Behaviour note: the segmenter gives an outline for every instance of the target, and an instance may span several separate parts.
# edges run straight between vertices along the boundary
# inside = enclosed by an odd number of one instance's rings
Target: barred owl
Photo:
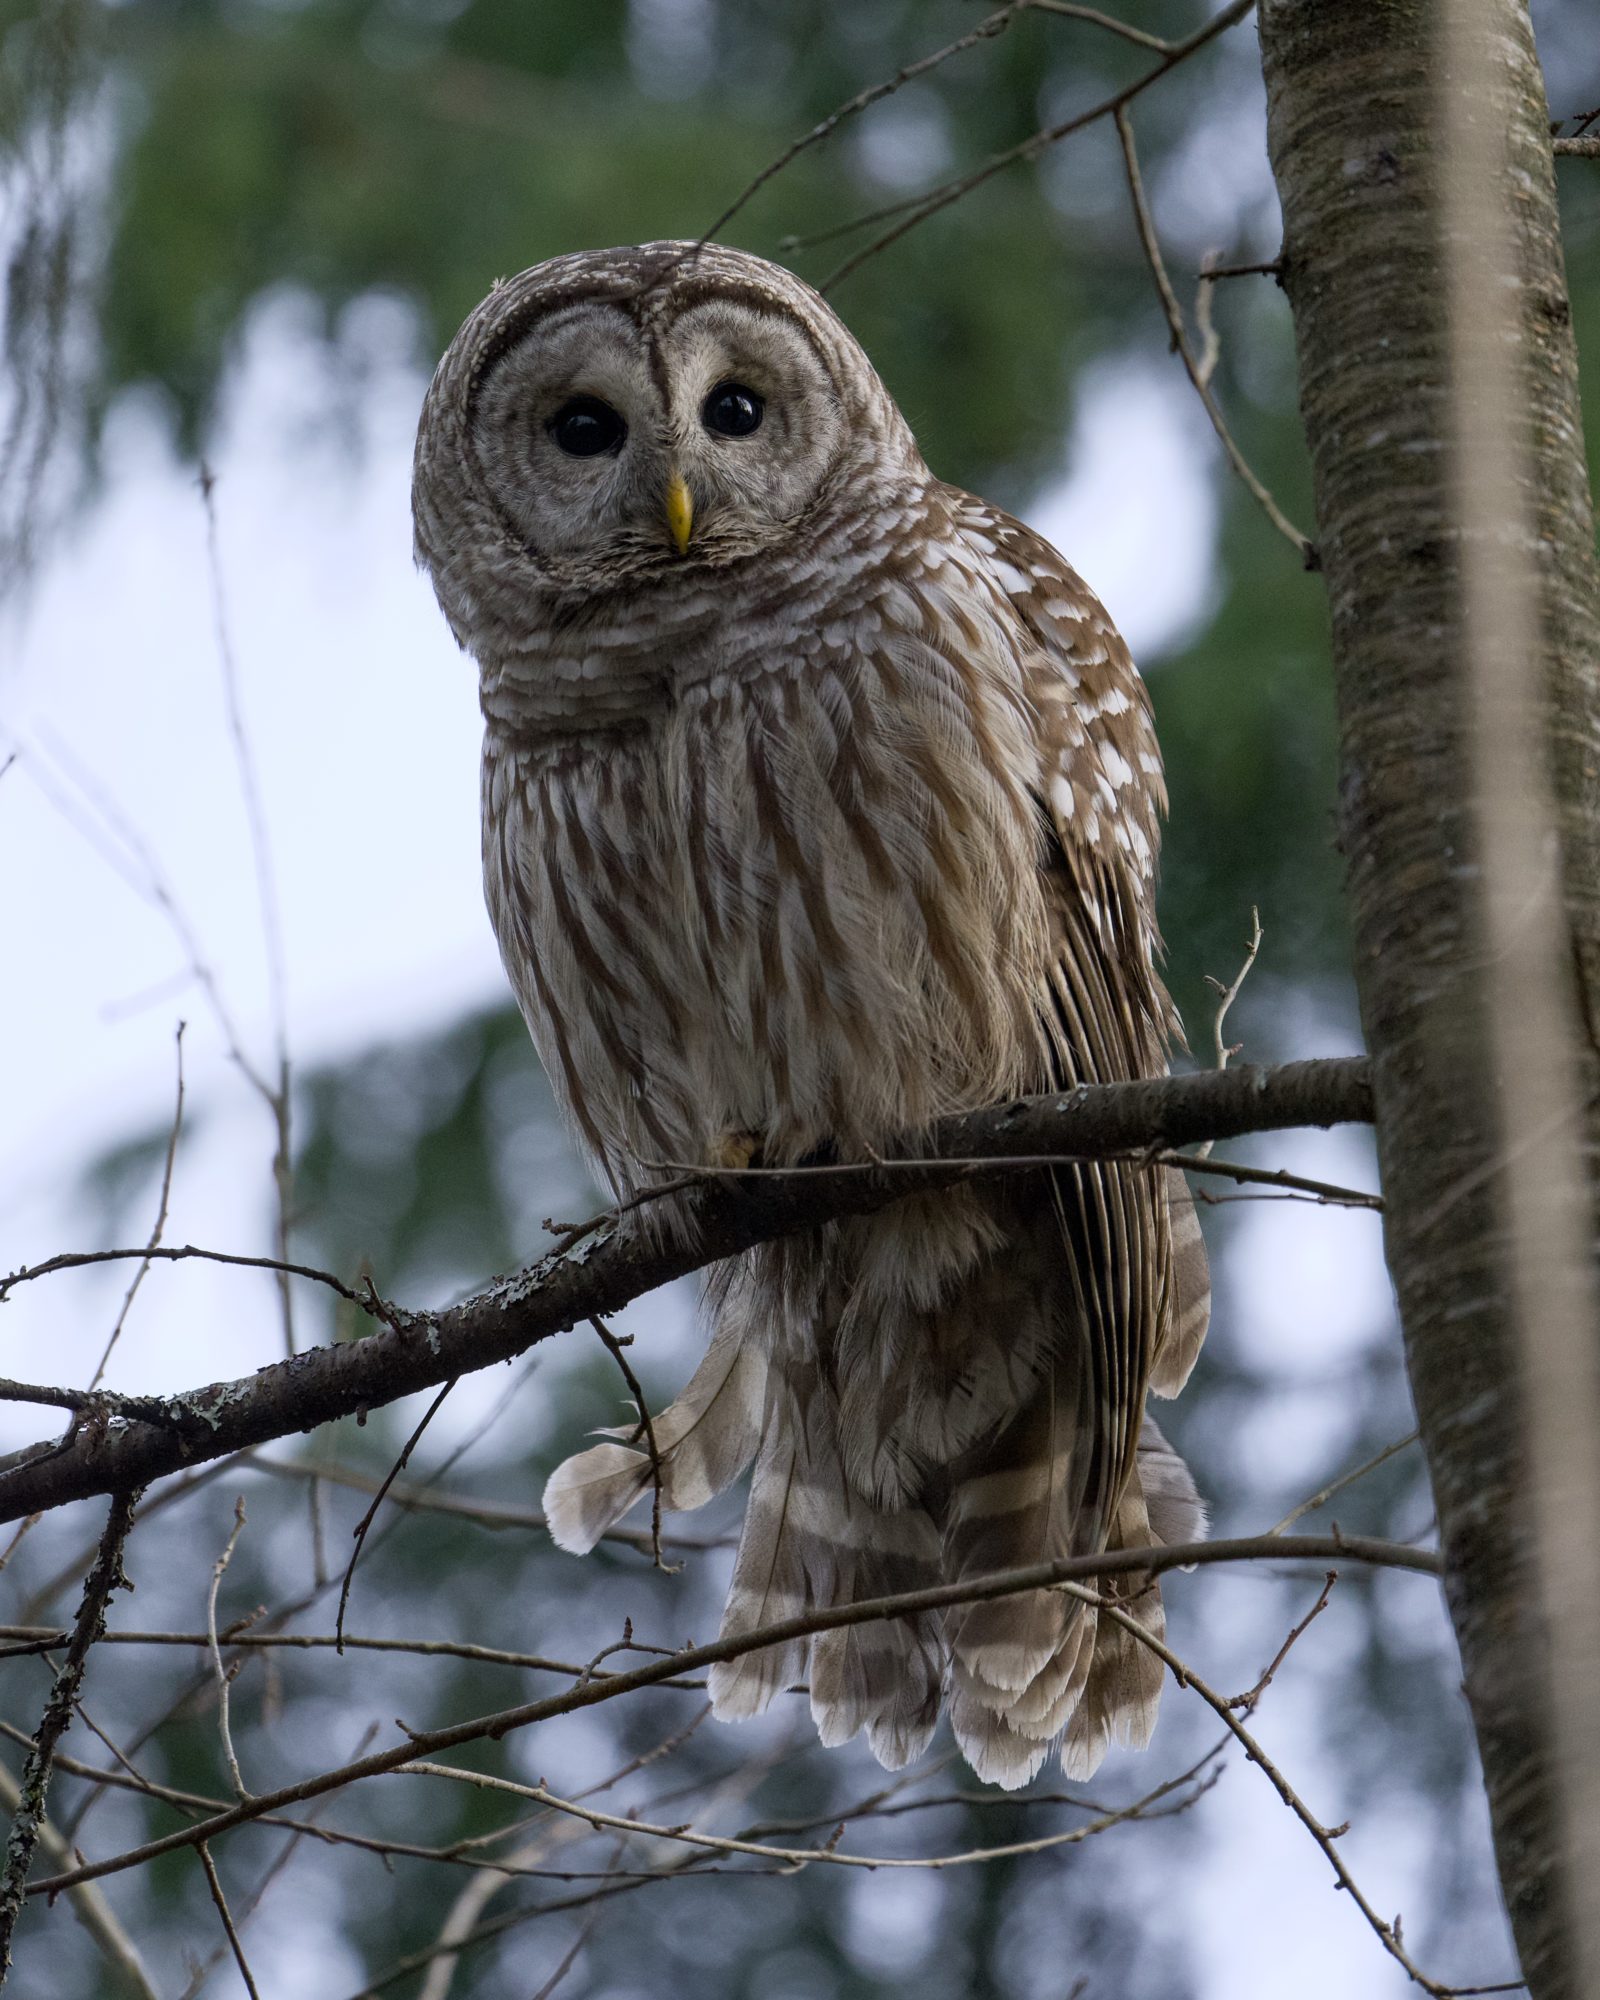
[[[1046,1089],[1161,1073],[1176,1020],[1157,973],[1153,885],[1164,788],[1147,696],[1122,641],[1093,594],[1050,546],[1006,514],[934,478],[864,352],[818,294],[778,266],[717,246],[663,243],[561,257],[497,285],[450,344],[425,401],[415,459],[416,548],[455,636],[481,667],[483,856],[488,905],[510,979],[570,1125],[619,1195],[650,1185],[664,1160],[865,1158],[947,1114]],[[755,1462],[722,1631],[737,1636],[783,1616],[1060,1556],[1193,1539],[1204,1519],[1189,1473],[1145,1412],[1146,1393],[1175,1394],[1190,1371],[1208,1319],[1206,1259],[1182,1177],[1135,1163],[1074,1164],[940,1193],[754,1250],[718,1269],[708,1289],[711,1341],[699,1369],[654,1426],[665,1505],[697,1508]],[[1015,1787],[1058,1745],[1068,1775],[1088,1775],[1111,1740],[1142,1746],[1156,1719],[1160,1661],[1082,1601],[1043,1591],[767,1647],[712,1670],[715,1712],[747,1718],[803,1677],[824,1744],[861,1732],[890,1769],[921,1753],[943,1708],[978,1775]],[[618,1440],[580,1452],[550,1478],[545,1504],[556,1541],[582,1553],[653,1484],[643,1446]],[[1148,1630],[1163,1624],[1153,1579],[1108,1584]]]

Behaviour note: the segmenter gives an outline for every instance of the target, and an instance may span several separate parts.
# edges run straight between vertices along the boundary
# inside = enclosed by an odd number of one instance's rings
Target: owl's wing
[[[1042,863],[1056,944],[1043,1010],[1052,1033],[1059,1082],[1111,1081],[1165,1073],[1167,1044],[1182,1032],[1155,965],[1160,946],[1154,903],[1160,825],[1166,794],[1148,694],[1121,636],[1093,593],[1050,544],[1014,519],[967,495],[950,495],[964,541],[1005,596],[1022,631],[1018,665],[1025,700],[1034,718],[1038,760],[1033,785],[1048,834]],[[1203,1339],[1209,1315],[1209,1275],[1193,1203],[1182,1175],[1110,1163],[1073,1169],[1069,1179],[1091,1254],[1086,1296],[1113,1477],[1133,1465],[1146,1386],[1171,1396],[1183,1385]]]

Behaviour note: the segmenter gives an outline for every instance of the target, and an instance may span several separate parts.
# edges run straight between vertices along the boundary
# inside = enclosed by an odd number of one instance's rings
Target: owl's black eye
[[[736,382],[728,381],[716,386],[707,397],[702,410],[702,420],[705,427],[715,434],[727,437],[745,437],[760,427],[764,413],[764,399],[754,391]]]
[[[558,410],[547,427],[558,448],[570,456],[589,457],[616,450],[626,437],[627,427],[621,416],[607,404],[595,397],[579,396],[571,399]]]

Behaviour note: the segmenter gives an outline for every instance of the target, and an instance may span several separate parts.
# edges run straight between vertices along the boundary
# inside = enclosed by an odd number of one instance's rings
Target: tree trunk
[[[1600,1972],[1583,1940],[1597,1891],[1581,1864],[1600,1826],[1579,1765],[1600,1769],[1594,1630],[1568,1607],[1600,1604],[1600,1514],[1590,1518],[1599,1433],[1560,1437],[1562,1408],[1587,1417],[1600,1345],[1593,1314],[1593,1187],[1600,969],[1600,859],[1594,798],[1600,763],[1600,598],[1543,85],[1522,0],[1263,0],[1260,18],[1272,161],[1285,217],[1283,280],[1293,312],[1332,628],[1341,738],[1340,831],[1356,925],[1358,990],[1371,1055],[1390,1262],[1439,1518],[1447,1593],[1483,1764],[1502,1884],[1525,1976],[1537,2000],[1600,1993]],[[1462,347],[1476,337],[1490,395],[1506,406],[1505,510],[1474,517],[1473,446],[1483,442],[1483,408],[1463,390]],[[1517,976],[1549,1035],[1525,1049],[1505,1002]],[[1481,241],[1462,227],[1462,185],[1481,174],[1488,209]],[[1474,292],[1458,283],[1467,257],[1505,249]],[[1505,637],[1525,585],[1525,644]],[[1518,701],[1532,755],[1518,776]],[[1504,718],[1505,769],[1497,770],[1493,717]],[[1514,937],[1519,912],[1550,923]]]

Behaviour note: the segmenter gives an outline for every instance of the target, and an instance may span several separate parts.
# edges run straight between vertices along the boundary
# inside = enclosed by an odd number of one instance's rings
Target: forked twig
[[[1035,132],[1029,138],[991,157],[982,165],[925,193],[885,207],[844,226],[846,230],[893,217],[895,224],[836,269],[818,288],[825,294],[869,260],[927,220],[1014,164],[1031,161],[1064,139],[1121,109],[1162,77],[1251,12],[1256,0],[1233,0],[1231,4],[1180,42],[1167,44],[1157,62],[1130,83],[1081,113]]]
[[[1229,1046],[1223,1042],[1223,1029],[1226,1019],[1258,957],[1263,938],[1258,907],[1251,905],[1251,934],[1247,942],[1246,955],[1233,981],[1227,987],[1207,973],[1204,977],[1205,983],[1220,997],[1212,1028],[1215,1068],[1220,1072],[1225,1071],[1232,1056],[1240,1052],[1242,1043]],[[1214,1141],[1206,1140],[1195,1149],[1195,1158],[1209,1159]]]
[[[668,1573],[676,1573],[683,1565],[664,1561],[661,1548],[662,1465],[655,1435],[653,1420],[641,1386],[625,1354],[623,1344],[606,1326],[598,1316],[591,1316],[589,1323],[615,1360],[634,1399],[640,1418],[630,1442],[637,1443],[642,1435],[647,1448],[651,1471],[652,1487],[651,1546],[654,1567]]]
[[[1141,246],[1153,277],[1172,340],[1230,464],[1274,526],[1298,551],[1307,570],[1321,566],[1314,544],[1285,515],[1265,485],[1253,471],[1234,440],[1195,354],[1161,253],[1141,175],[1130,117],[1124,100],[1113,109]]]

